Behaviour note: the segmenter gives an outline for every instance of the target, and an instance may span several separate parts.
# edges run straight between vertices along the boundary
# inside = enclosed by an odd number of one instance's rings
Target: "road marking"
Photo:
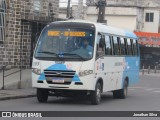
[[[149,89],[149,88],[146,87],[128,87],[132,89]],[[150,89],[151,89],[151,88]]]
[[[160,93],[160,91],[154,91],[152,92]]]
[[[155,90],[160,90],[160,88],[154,88],[142,87],[128,87],[130,88],[137,89],[141,89],[152,90],[150,89],[154,90],[157,89]]]
[[[135,90],[137,89],[129,88],[129,90]]]
[[[153,88],[148,88],[150,89],[144,89],[147,91],[151,91],[156,89]]]

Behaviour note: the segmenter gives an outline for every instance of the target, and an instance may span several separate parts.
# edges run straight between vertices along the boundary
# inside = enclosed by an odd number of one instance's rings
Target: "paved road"
[[[20,99],[12,100],[0,101],[0,111],[16,111],[39,111],[37,110],[44,111],[160,111],[160,76],[154,76],[144,75],[146,76],[141,76],[141,79],[139,83],[129,88],[129,94],[127,99],[113,99],[112,95],[111,93],[107,93],[103,94],[101,104],[97,106],[93,105],[92,104],[91,106],[89,101],[85,99],[62,98],[62,97],[57,98],[55,97],[49,97],[49,99],[47,103],[38,103],[35,97],[31,98]],[[67,118],[68,120],[72,120],[73,118],[71,119]],[[156,118],[152,119],[154,120],[155,119],[156,120]]]

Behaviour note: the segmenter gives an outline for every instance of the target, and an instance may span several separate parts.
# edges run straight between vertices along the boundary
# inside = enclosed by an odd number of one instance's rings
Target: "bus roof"
[[[55,23],[66,23],[70,22],[77,23],[86,23],[95,25],[97,31],[104,33],[105,30],[106,32],[107,33],[120,36],[127,37],[131,38],[136,39],[138,38],[135,33],[127,30],[126,30],[114,27],[112,27],[102,23],[97,23],[89,21],[83,20],[78,20],[70,19],[72,20],[63,21],[59,21],[53,22],[50,24]]]

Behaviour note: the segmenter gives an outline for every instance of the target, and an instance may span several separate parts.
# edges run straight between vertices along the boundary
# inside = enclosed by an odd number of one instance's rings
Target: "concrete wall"
[[[107,25],[116,27],[121,28],[127,30],[133,31],[136,30],[136,16],[120,16],[108,15],[104,18],[107,20]],[[87,20],[96,22],[97,20],[97,16],[93,15],[88,15],[87,18]]]
[[[106,15],[106,19],[108,20],[108,24],[111,25],[123,28],[126,28],[127,25],[129,30],[133,30],[147,32],[156,32],[154,33],[160,32],[160,10],[159,8],[160,4],[160,0],[107,0]],[[95,5],[94,1],[90,0],[87,0],[87,5],[89,6],[86,14],[86,19],[94,21],[96,21],[97,17],[97,13],[99,13],[94,9]],[[152,23],[145,22],[145,13],[147,12],[154,12],[154,22]],[[120,22],[117,20],[120,19]],[[97,0],[96,0],[97,2],[99,1]],[[93,13],[90,12],[94,11],[93,12]],[[159,32],[158,30],[159,28]],[[111,22],[112,21],[114,22]],[[126,22],[123,22],[124,21]],[[118,22],[120,23],[117,23]]]
[[[129,30],[133,31],[137,31],[150,32],[158,33],[158,31],[160,20],[160,12],[158,8],[159,7],[146,7],[128,6],[116,6],[116,5],[113,7],[106,7],[106,12],[105,19],[107,20],[107,24],[111,26],[119,27],[120,28]],[[86,11],[84,15],[84,19],[87,20],[97,22],[98,16],[98,11],[95,6],[88,6],[85,11]],[[145,16],[146,12],[153,12],[154,14],[154,22],[145,22]],[[153,2],[149,2],[150,4],[148,5],[153,6],[157,6]],[[77,6],[73,6],[73,13],[75,13],[76,14],[74,10],[76,10]]]
[[[159,13],[160,11],[159,10],[149,9],[145,9],[144,12],[144,27],[143,31],[145,32],[149,32],[158,33],[159,25]],[[146,22],[145,19],[146,13],[154,13],[154,18],[153,22]]]
[[[137,29],[137,18],[138,20],[137,15],[137,8],[135,7],[106,7],[106,14],[105,19],[107,20],[107,24],[111,26],[119,27],[120,28],[133,31]],[[86,20],[92,21],[96,22],[97,20],[98,12],[96,8],[97,7],[88,7],[87,10],[85,17]]]
[[[58,17],[60,18],[64,18],[65,20],[67,13],[67,8],[63,7],[62,6],[59,10],[59,14]]]
[[[160,1],[158,0],[108,0],[106,1],[108,6],[132,6],[147,7],[159,7]],[[92,6],[96,4],[94,3],[100,1],[98,0],[85,0],[87,1],[87,5]]]
[[[108,22],[107,21],[108,25],[117,27],[128,30],[132,31],[136,30],[136,16],[106,16],[106,18]]]

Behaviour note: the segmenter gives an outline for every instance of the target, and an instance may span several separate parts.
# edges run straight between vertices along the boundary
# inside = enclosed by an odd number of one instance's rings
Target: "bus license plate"
[[[64,83],[64,78],[53,78],[52,81],[54,83]]]

